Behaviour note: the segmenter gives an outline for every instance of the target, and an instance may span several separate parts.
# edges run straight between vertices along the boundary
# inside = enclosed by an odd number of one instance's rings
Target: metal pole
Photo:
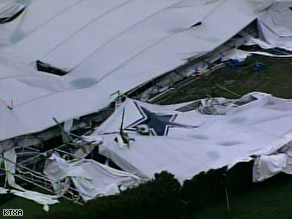
[[[230,207],[229,196],[227,187],[225,184],[225,192],[227,207],[228,211],[230,211]]]
[[[230,93],[238,97],[241,97],[241,95],[234,92],[224,87],[217,84],[215,84],[215,86]]]

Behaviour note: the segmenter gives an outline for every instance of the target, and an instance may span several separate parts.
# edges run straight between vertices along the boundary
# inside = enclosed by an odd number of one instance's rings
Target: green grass
[[[4,205],[0,206],[0,217],[1,219],[3,209],[13,209],[17,208],[18,209],[22,209],[24,213],[24,218],[30,219],[31,218],[40,218],[45,215],[60,212],[64,210],[68,211],[68,210],[72,209],[72,211],[74,211],[79,210],[77,209],[83,210],[82,206],[78,205],[66,200],[61,200],[61,203],[50,206],[50,208],[49,213],[47,213],[43,210],[43,206],[34,202],[34,201],[29,200],[22,198],[20,198],[16,197],[5,203]]]
[[[230,200],[230,211],[228,212],[225,198],[215,202],[198,211],[197,212],[184,217],[184,219],[292,219],[292,176],[282,175],[273,178],[262,183],[257,184],[255,187],[239,195],[234,196],[232,195],[229,196]]]
[[[218,87],[217,85],[224,87],[240,95],[255,91],[259,91],[273,94],[275,96],[285,98],[292,98],[292,59],[282,59],[262,57],[251,57],[246,62],[245,66],[233,68],[227,66],[213,73],[208,76],[204,76],[199,80],[194,81],[185,87],[177,89],[171,93],[162,101],[159,103],[166,104],[170,104],[180,102],[190,101],[195,99],[206,98],[208,95],[211,96],[233,98],[237,98],[236,96]],[[266,64],[261,70],[254,70],[253,66],[257,61]]]

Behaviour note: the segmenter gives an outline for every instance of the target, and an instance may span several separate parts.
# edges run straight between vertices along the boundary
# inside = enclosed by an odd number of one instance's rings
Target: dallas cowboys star
[[[167,114],[163,115],[152,112],[144,107],[140,106],[135,102],[134,103],[135,105],[142,117],[136,121],[125,128],[125,130],[132,131],[136,131],[138,126],[140,125],[144,125],[144,124],[148,126],[152,134],[158,136],[164,136],[168,135],[169,129],[173,127],[190,128],[198,128],[198,126],[193,126],[185,125],[173,122],[177,118],[177,114]]]

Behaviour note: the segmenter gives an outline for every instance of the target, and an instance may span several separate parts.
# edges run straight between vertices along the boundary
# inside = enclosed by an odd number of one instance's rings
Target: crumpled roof
[[[6,24],[0,25],[0,98],[2,103],[1,107],[0,140],[11,138],[16,136],[40,131],[55,125],[52,118],[56,117],[60,122],[94,112],[104,107],[111,101],[110,94],[118,90],[125,92],[160,75],[172,70],[187,62],[188,58],[201,56],[213,50],[228,40],[245,27],[257,17],[255,7],[247,0],[121,0],[49,0],[22,0],[17,2],[23,4],[26,8],[23,14]],[[36,70],[36,63],[37,59],[63,70],[68,71],[67,75],[61,77]],[[6,106],[13,104],[13,109],[8,112]]]
[[[251,155],[269,155],[275,152],[292,141],[292,100],[277,98],[267,94],[254,92],[235,100],[230,100],[223,98],[204,99],[186,103],[160,106],[129,99],[91,135],[103,138],[103,143],[99,148],[99,152],[113,161],[124,170],[142,177],[153,178],[155,173],[165,170],[174,174],[181,182],[192,177],[198,173],[227,166],[231,166],[239,162],[251,160]],[[116,139],[120,134],[121,123],[123,128],[123,133],[127,133],[129,141],[128,145]],[[150,135],[141,134],[136,130],[143,125],[149,127]]]

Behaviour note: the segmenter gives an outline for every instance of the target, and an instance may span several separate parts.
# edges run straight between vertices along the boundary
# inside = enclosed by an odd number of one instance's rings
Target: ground
[[[253,188],[242,194],[235,196],[230,195],[230,211],[227,210],[226,199],[222,199],[217,201],[205,208],[193,214],[188,215],[183,219],[292,219],[292,183],[291,176],[283,176],[278,176],[257,185]]]
[[[283,59],[263,57],[251,57],[246,61],[244,66],[238,67],[230,67],[228,66],[216,71],[208,76],[204,76],[199,80],[195,80],[187,86],[177,89],[176,89],[162,101],[159,103],[168,104],[193,100],[196,99],[205,98],[208,96],[212,96],[232,98],[238,98],[237,96],[223,89],[225,88],[239,95],[243,95],[250,92],[257,91],[266,92],[278,97],[292,99],[292,59]],[[253,65],[256,63],[263,63],[264,65],[261,69],[255,70]]]
[[[208,76],[202,76],[200,80],[195,80],[186,86],[176,89],[165,98],[161,103],[168,104],[193,100],[210,96],[233,98],[237,98],[236,94],[241,95],[254,91],[259,91],[269,93],[279,97],[292,99],[292,59],[284,59],[260,57],[251,57],[246,61],[244,66],[236,67],[226,67],[219,70]],[[292,181],[290,176],[280,176],[259,184],[254,188],[234,197],[230,197],[231,212],[227,211],[225,199],[216,201],[207,208],[202,209],[196,213],[191,213],[183,219],[223,219],[227,218],[238,219],[288,219],[292,218]],[[0,211],[4,208],[22,208],[24,211],[25,218],[35,218],[34,215],[39,215],[36,217],[41,218],[41,215],[48,214],[43,211],[41,206],[27,200],[19,198],[14,198],[1,206]],[[62,203],[51,207],[50,212],[56,212],[64,210],[82,208],[81,206],[63,200]],[[256,62],[264,63],[263,67],[257,70],[253,69]]]
[[[1,219],[3,209],[22,209],[25,215],[21,218],[30,218],[32,219],[37,218],[41,218],[43,214],[44,215],[49,214],[44,211],[42,206],[32,201],[25,199],[16,197],[5,203],[4,205],[0,206],[0,217]],[[65,209],[72,209],[76,210],[78,208],[82,209],[82,206],[80,206],[69,201],[63,200],[62,200],[60,204],[56,204],[50,207],[49,212],[50,213],[59,212]]]

